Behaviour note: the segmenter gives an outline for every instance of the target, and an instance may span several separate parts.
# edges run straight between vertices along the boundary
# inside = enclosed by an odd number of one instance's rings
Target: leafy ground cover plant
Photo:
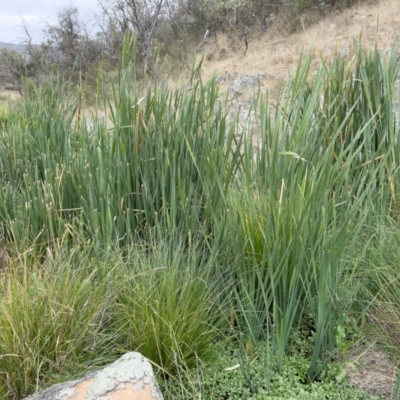
[[[162,389],[168,398],[187,399],[193,398],[239,400],[239,399],[278,400],[334,399],[339,400],[349,399],[360,400],[377,400],[378,397],[368,396],[340,380],[341,368],[341,363],[331,363],[317,381],[310,384],[307,377],[309,358],[307,351],[312,352],[312,341],[302,333],[295,331],[296,343],[290,342],[291,352],[284,359],[282,370],[278,372],[274,363],[268,364],[264,363],[265,357],[262,353],[267,348],[266,343],[259,342],[259,348],[250,356],[239,357],[240,348],[236,345],[231,345],[219,349],[217,360],[206,367],[198,366],[176,380],[160,381]],[[247,379],[242,370],[245,363],[247,372]],[[269,386],[265,384],[269,375]],[[256,385],[257,391],[253,391]]]

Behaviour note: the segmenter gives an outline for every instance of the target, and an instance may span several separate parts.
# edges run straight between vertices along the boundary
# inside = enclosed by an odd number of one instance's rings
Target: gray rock
[[[256,93],[256,90],[259,90],[261,81],[267,77],[265,71],[261,71],[258,75],[254,76],[246,75],[238,77],[229,85],[228,90],[232,95],[227,104],[228,110],[227,122],[229,126],[235,121],[237,122],[235,126],[235,134],[240,135],[245,127],[251,125],[251,124],[256,125],[256,118],[255,111],[251,109],[253,99]]]
[[[147,359],[137,352],[131,352],[124,355],[112,364],[102,370],[91,372],[76,380],[55,385],[44,391],[26,398],[25,400],[164,400],[154,376],[151,365]]]
[[[253,77],[246,75],[242,76],[241,76],[236,79],[229,85],[228,90],[233,93],[239,95],[243,95],[246,97],[250,96],[254,96],[257,84],[256,80]]]

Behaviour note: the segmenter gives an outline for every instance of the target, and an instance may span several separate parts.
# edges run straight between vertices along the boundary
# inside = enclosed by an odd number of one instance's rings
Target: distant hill
[[[14,50],[20,53],[21,54],[25,54],[25,47],[27,47],[23,44],[16,44],[10,43],[0,42],[0,49],[4,47],[6,47],[12,50]],[[35,44],[34,46],[36,46]]]

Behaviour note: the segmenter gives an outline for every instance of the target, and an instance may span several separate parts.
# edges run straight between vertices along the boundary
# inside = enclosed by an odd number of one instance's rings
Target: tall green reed
[[[394,82],[398,69],[393,54],[388,62],[382,60],[378,52],[364,53],[358,45],[352,63],[340,59],[322,66],[310,80],[311,56],[304,58],[273,110],[267,94],[254,100],[254,107],[259,113],[260,131],[252,132],[252,120],[236,143],[234,123],[228,127],[224,97],[219,94],[214,80],[204,84],[199,78],[200,64],[184,89],[173,90],[160,86],[143,89],[135,80],[135,40],[126,37],[117,82],[108,90],[99,75],[98,101],[91,119],[75,115],[81,104],[80,97],[70,102],[63,83],[38,90],[26,98],[18,115],[10,118],[0,130],[0,177],[3,189],[0,193],[0,227],[2,235],[23,250],[38,242],[42,251],[56,241],[68,241],[72,247],[90,242],[98,255],[115,246],[122,248],[138,241],[159,240],[171,234],[180,234],[189,249],[199,242],[211,255],[219,254],[214,269],[229,287],[230,307],[226,307],[226,319],[244,331],[249,353],[259,339],[268,336],[272,354],[281,370],[291,332],[300,324],[307,324],[315,343],[308,376],[314,380],[334,350],[337,329],[358,294],[348,286],[361,257],[358,245],[359,233],[396,208],[398,173],[398,129],[394,122]],[[260,136],[260,151],[254,151],[250,138],[254,132]],[[225,299],[219,300],[225,308]]]
[[[330,68],[322,66],[313,79],[309,80],[311,59],[308,55],[295,72],[274,112],[270,111],[267,95],[260,102],[261,136],[261,148],[253,162],[254,152],[248,140],[244,150],[243,184],[234,193],[232,207],[234,211],[231,228],[232,264],[236,275],[233,284],[237,321],[253,343],[272,330],[272,347],[279,369],[281,369],[289,339],[294,328],[306,321],[314,338],[314,347],[309,370],[309,379],[314,380],[331,356],[335,345],[336,330],[356,298],[356,290],[351,297],[349,284],[363,253],[358,247],[360,234],[373,224],[376,218],[389,212],[395,199],[394,182],[397,171],[397,134],[395,128],[393,110],[395,104],[392,89],[398,68],[392,56],[388,63],[382,61],[377,51],[365,54],[359,47],[355,54],[356,72],[342,60],[336,60]]]
[[[4,236],[25,247],[27,243],[37,241],[46,243],[66,237],[72,243],[93,242],[97,252],[106,246],[124,246],[137,239],[156,235],[160,238],[178,229],[186,232],[188,242],[201,227],[207,226],[208,234],[212,234],[213,215],[223,203],[231,181],[236,164],[231,149],[234,138],[233,129],[228,129],[222,105],[224,101],[219,95],[214,81],[205,84],[198,80],[191,80],[189,87],[173,91],[163,87],[151,87],[143,93],[134,78],[135,40],[126,37],[118,79],[112,89],[111,97],[99,78],[99,100],[91,120],[80,114],[80,97],[70,103],[71,94],[62,83],[56,82],[27,96],[18,117],[2,131],[1,147],[4,155],[1,160],[2,179],[4,190],[1,194],[0,222]],[[105,104],[107,115],[103,115]]]
[[[67,90],[67,85],[54,83],[40,88],[34,92],[26,95],[7,125],[0,130],[0,142],[1,152],[0,165],[2,185],[0,215],[2,233],[5,238],[20,243],[22,249],[28,244],[34,242],[36,238],[42,236],[43,241],[49,241],[65,233],[65,225],[59,216],[63,207],[69,208],[68,199],[72,193],[63,190],[60,184],[65,166],[72,162],[77,141],[73,128],[73,119],[76,107],[68,101]]]

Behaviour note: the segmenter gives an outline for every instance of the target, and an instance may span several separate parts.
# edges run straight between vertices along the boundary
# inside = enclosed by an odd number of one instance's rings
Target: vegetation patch
[[[135,81],[136,40],[127,34],[122,47],[121,60],[112,96],[99,73],[97,100],[90,119],[83,112],[83,86],[74,99],[69,83],[57,77],[25,94],[17,108],[12,106],[0,128],[0,235],[8,259],[1,267],[0,310],[0,395],[6,399],[18,399],[50,383],[101,365],[132,349],[142,352],[157,368],[164,390],[176,397],[283,399],[364,398],[344,383],[345,370],[339,356],[346,354],[348,340],[355,340],[355,331],[395,349],[398,336],[397,288],[399,163],[398,93],[394,89],[399,70],[395,47],[387,60],[376,50],[367,53],[355,42],[353,59],[337,58],[332,64],[322,63],[314,77],[310,78],[312,54],[304,54],[286,87],[272,106],[267,93],[254,98],[253,108],[258,124],[248,123],[239,132],[237,118],[228,122],[227,98],[219,92],[214,79],[204,83],[200,77],[201,64],[193,68],[190,81],[183,90],[148,84],[146,91]],[[255,134],[259,137],[257,150],[251,141]]]

